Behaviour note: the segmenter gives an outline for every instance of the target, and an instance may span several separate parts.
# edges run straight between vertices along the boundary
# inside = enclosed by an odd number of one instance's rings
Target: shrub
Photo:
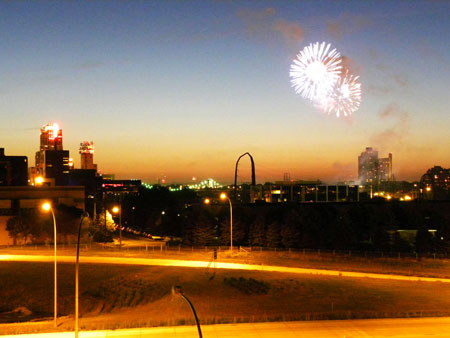
[[[269,284],[263,281],[259,281],[252,278],[247,279],[242,277],[238,279],[233,277],[229,278],[224,278],[224,283],[248,295],[253,294],[267,294],[270,288]]]

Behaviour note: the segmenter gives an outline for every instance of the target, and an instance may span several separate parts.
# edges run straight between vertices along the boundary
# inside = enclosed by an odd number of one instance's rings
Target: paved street
[[[296,322],[229,324],[202,326],[204,338],[229,338],[236,337],[259,338],[279,337],[288,338],[376,338],[407,338],[428,337],[439,338],[450,337],[450,317],[443,318],[383,319],[361,320],[331,321]],[[124,337],[131,338],[161,338],[165,337],[184,338],[194,338],[198,336],[195,326],[184,326],[180,327],[168,327],[133,329],[97,331],[80,331],[80,338]],[[32,334],[9,336],[3,337],[32,338],[64,338],[75,337],[73,332],[58,333]]]
[[[370,278],[409,281],[441,282],[446,283],[450,283],[450,279],[442,278],[421,277],[386,274],[381,274],[358,272],[301,268],[276,266],[229,263],[217,262],[216,267],[222,269],[252,270],[257,271],[280,272],[302,274],[308,274],[349,277],[358,278]],[[80,264],[107,264],[130,265],[168,266],[185,267],[195,267],[206,268],[210,262],[204,261],[176,260],[172,259],[135,258],[129,257],[110,257],[80,256]],[[0,255],[0,261],[42,262],[53,262],[53,256],[45,255]],[[61,263],[75,263],[75,256],[58,256],[57,260]]]

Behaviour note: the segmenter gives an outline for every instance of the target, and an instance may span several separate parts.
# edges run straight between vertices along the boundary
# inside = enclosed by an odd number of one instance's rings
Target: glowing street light
[[[44,181],[44,178],[41,176],[37,176],[39,177],[36,177],[34,181],[35,185],[42,185]]]
[[[119,248],[121,248],[122,242],[122,232],[121,227],[122,229],[121,218],[121,208],[117,207],[119,206],[114,206],[112,210],[112,212],[116,214],[118,213],[119,215]]]
[[[232,226],[232,204],[230,199],[225,192],[220,194],[220,199],[225,200],[225,199],[228,200],[230,209],[230,251],[232,254],[233,250],[233,243]]]
[[[211,202],[209,198],[205,198],[204,200],[204,204],[210,204]]]
[[[52,206],[49,202],[44,202],[46,203],[42,204],[42,209],[45,211],[51,211],[53,219],[54,233],[54,327],[58,326],[57,325],[57,237],[56,224],[55,215]]]

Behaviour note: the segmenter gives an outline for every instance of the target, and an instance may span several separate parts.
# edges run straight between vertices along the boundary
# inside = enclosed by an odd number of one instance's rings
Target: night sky
[[[427,169],[435,165],[450,167],[449,99],[450,93],[450,2],[444,1],[93,1],[0,2],[0,146],[5,148],[6,155],[27,155],[32,166],[39,146],[39,128],[46,123],[57,122],[63,128],[64,148],[69,150],[79,168],[78,146],[81,141],[93,140],[97,149],[94,158],[102,173],[115,173],[117,178],[139,178],[152,183],[163,176],[170,182],[188,182],[194,176],[200,179],[212,177],[224,184],[233,180],[235,160],[244,152],[250,152],[255,159],[257,182],[280,180],[287,171],[293,179],[319,179],[329,182],[357,178],[357,157],[368,145],[377,148],[383,158],[392,151],[394,174],[397,180],[418,180]],[[326,41],[338,49],[353,72],[359,75],[362,86],[362,105],[350,118],[339,118],[319,112],[291,88],[289,70],[292,60],[301,48],[316,41]],[[239,173],[242,180],[249,180],[249,164],[245,160]]]

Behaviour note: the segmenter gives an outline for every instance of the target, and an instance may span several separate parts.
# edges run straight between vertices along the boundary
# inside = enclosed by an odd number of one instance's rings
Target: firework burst
[[[350,115],[357,110],[358,110],[361,103],[361,85],[358,80],[359,76],[350,75],[347,69],[341,76],[332,91],[325,96],[317,99],[316,104],[328,114],[336,114],[337,117]]]
[[[339,53],[336,49],[332,49],[330,44],[316,42],[307,46],[296,56],[290,69],[291,83],[297,93],[301,94],[303,97],[314,101],[320,98],[327,96],[339,79],[342,67],[340,64],[342,60]]]

